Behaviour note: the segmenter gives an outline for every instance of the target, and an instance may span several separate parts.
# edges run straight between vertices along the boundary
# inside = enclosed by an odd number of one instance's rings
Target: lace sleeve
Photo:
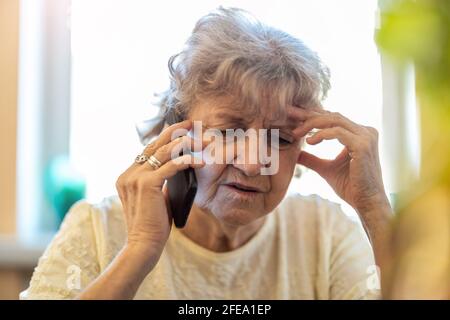
[[[84,201],[80,201],[73,205],[67,214],[58,232],[45,251],[33,273],[28,289],[20,294],[20,299],[72,299],[100,274],[100,269],[98,261],[96,241],[92,221],[92,206],[88,203]]]

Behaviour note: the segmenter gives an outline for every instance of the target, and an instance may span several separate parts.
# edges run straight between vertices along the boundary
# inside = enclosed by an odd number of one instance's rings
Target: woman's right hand
[[[177,129],[186,129],[185,133],[191,128],[192,122],[187,120],[168,127],[150,144],[146,147],[143,153],[147,156],[153,156],[161,162],[161,166],[155,170],[149,163],[134,163],[123,173],[118,178],[116,185],[122,204],[126,222],[128,235],[126,244],[106,269],[82,292],[78,295],[76,299],[132,299],[135,295],[142,282],[155,265],[159,259],[169,235],[172,223],[165,180],[173,176],[179,171],[189,168],[196,168],[204,166],[204,161],[195,160],[192,155],[188,154],[172,159],[171,154],[178,155],[184,146],[191,150],[200,151],[210,142],[205,141],[194,143],[193,139],[185,135],[172,140],[173,134]]]
[[[134,163],[124,172],[120,175],[116,183],[116,187],[121,200],[126,221],[128,237],[126,247],[141,253],[143,257],[153,260],[152,266],[159,259],[169,235],[172,223],[165,180],[173,176],[179,171],[189,168],[196,168],[204,166],[204,162],[188,154],[172,159],[171,154],[178,154],[184,147],[196,151],[200,148],[203,149],[209,142],[195,143],[191,137],[184,135],[172,140],[175,130],[182,129],[190,130],[192,123],[189,119],[167,127],[157,138],[145,148],[143,154],[149,157],[152,155],[163,164],[156,170],[147,162],[139,164]]]

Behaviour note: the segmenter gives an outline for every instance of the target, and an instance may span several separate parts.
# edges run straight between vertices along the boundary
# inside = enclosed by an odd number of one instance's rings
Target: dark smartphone
[[[183,228],[187,221],[197,190],[197,182],[194,170],[193,168],[189,168],[178,172],[172,177],[167,180],[167,185],[171,210],[174,223],[177,228]],[[182,117],[173,110],[170,110],[166,116],[166,122],[171,125],[184,120]],[[179,154],[182,155],[183,151]]]

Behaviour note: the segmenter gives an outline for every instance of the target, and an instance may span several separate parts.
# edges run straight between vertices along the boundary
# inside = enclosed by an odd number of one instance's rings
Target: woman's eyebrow
[[[268,129],[278,129],[283,132],[289,133],[296,128],[296,126],[288,125],[284,124],[282,125],[270,125]]]
[[[271,129],[276,129],[291,130],[295,129],[298,125],[299,124],[295,122],[291,122],[287,121],[289,122],[276,122],[268,123],[268,128]]]
[[[241,117],[233,115],[228,113],[222,112],[217,112],[212,118],[211,122],[218,122],[224,124],[228,124],[239,125],[240,127],[244,127],[249,124],[246,120]]]
[[[204,121],[209,124],[204,127],[209,127],[224,126],[224,125],[232,127],[246,128],[249,124],[251,122],[239,116],[225,112],[216,112],[211,119],[212,120]],[[299,123],[289,122],[278,122],[268,123],[268,129],[279,129],[285,131],[290,131],[296,128]]]

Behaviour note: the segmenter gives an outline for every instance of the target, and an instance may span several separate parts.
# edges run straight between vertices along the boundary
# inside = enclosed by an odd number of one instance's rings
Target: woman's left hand
[[[305,151],[301,151],[297,162],[315,171],[325,179],[339,196],[353,207],[360,214],[366,212],[389,207],[389,203],[384,188],[378,152],[378,131],[373,128],[357,124],[340,114],[323,110],[307,110],[297,107],[289,107],[289,115],[300,122],[298,127],[293,130],[293,134],[299,138],[304,136],[313,129],[322,129],[306,139],[307,144],[315,145],[324,140],[336,139],[345,146],[338,156],[333,160],[321,159]]]

